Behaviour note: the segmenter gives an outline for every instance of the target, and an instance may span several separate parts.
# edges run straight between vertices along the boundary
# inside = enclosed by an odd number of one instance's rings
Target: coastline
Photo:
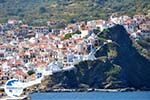
[[[30,94],[37,93],[48,93],[53,92],[51,93],[56,92],[130,92],[143,91],[150,91],[150,89],[141,90],[137,90],[133,88],[129,88],[115,89],[96,89],[90,88],[88,89],[54,89],[44,90],[38,91],[34,91]]]
[[[65,91],[67,94],[68,92],[107,92],[107,93],[110,92],[110,93],[113,93],[113,92],[138,92],[141,91],[141,92],[146,91],[146,92],[150,91],[150,89],[137,90],[133,88],[121,88],[121,89],[94,89],[94,88],[88,88],[88,89],[49,89],[49,90],[32,90],[32,91],[28,91],[28,95],[24,95],[22,97],[18,97],[18,99],[15,98],[15,100],[20,100],[20,98],[21,98],[21,100],[31,100],[31,97],[30,96],[31,94],[34,94],[34,93],[64,93]],[[9,98],[10,97],[5,96],[1,98],[3,100],[14,100],[14,98]]]

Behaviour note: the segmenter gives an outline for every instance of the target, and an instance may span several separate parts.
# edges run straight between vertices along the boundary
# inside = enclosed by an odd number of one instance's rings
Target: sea
[[[138,91],[134,92],[58,92],[42,93],[35,93],[30,95],[31,99],[32,100],[150,100],[150,92],[145,92]]]

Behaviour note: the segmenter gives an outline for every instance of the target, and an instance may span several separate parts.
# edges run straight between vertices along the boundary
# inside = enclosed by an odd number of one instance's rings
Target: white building
[[[89,30],[81,30],[81,38],[83,38],[89,35]]]

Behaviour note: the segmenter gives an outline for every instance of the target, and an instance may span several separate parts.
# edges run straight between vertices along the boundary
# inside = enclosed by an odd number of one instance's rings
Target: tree
[[[96,35],[97,34],[101,31],[98,29],[93,29],[93,31]]]
[[[78,30],[74,33],[79,34],[81,34],[81,32],[82,31]]]
[[[65,28],[66,27],[65,23],[61,22],[57,23],[57,24],[55,28],[60,29],[61,28]]]
[[[65,35],[64,39],[68,39],[72,37],[72,35],[73,34],[69,33]]]
[[[36,71],[30,70],[26,73],[28,73],[28,75],[33,75],[35,72]]]
[[[48,28],[49,32],[52,32],[52,27],[49,26]]]
[[[45,7],[44,7],[40,7],[39,12],[40,14],[48,12],[47,11]]]

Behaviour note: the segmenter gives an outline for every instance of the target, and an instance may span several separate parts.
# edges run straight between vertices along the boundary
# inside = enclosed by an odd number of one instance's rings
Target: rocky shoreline
[[[54,89],[42,90],[38,91],[34,91],[30,94],[37,93],[43,93],[56,92],[129,92],[142,91],[150,91],[150,89],[142,89],[144,90],[140,89],[142,90],[137,90],[133,88],[129,88],[117,89],[96,89],[91,88],[87,89]]]

